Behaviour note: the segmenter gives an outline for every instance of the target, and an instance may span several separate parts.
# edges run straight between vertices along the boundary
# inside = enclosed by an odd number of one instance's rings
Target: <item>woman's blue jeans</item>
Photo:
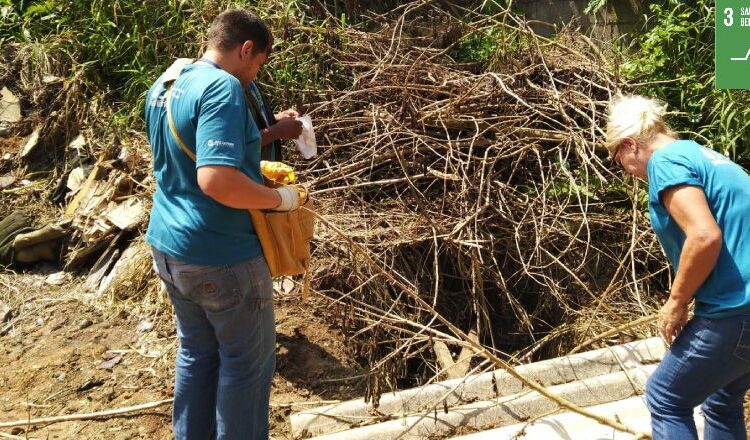
[[[683,440],[698,439],[693,413],[694,408],[701,404],[705,419],[704,440],[746,439],[743,408],[744,395],[750,386],[750,315],[742,315],[733,317],[714,319],[695,317],[690,320],[671,346],[661,363],[648,381],[646,388],[647,403],[652,419],[653,440],[670,439]]]
[[[270,389],[275,366],[275,321],[273,307],[273,288],[267,264],[262,256],[240,264],[224,266],[208,266],[183,263],[152,248],[155,269],[162,281],[174,307],[180,344],[176,360],[173,424],[174,435],[177,440],[208,439],[267,439]]]

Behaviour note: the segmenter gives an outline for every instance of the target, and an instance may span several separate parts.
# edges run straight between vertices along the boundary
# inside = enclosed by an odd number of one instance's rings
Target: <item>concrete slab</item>
[[[523,392],[527,389],[522,383],[503,370],[498,370],[432,384],[417,388],[384,394],[376,407],[360,399],[300,412],[291,416],[292,435],[296,437],[327,434],[347,430],[353,426],[429,412],[477,401],[485,401]],[[535,380],[546,387],[607,374],[660,361],[665,351],[665,346],[658,337],[621,345],[525,365],[517,367],[517,371],[524,376]]]
[[[557,404],[535,392],[527,392],[450,408],[446,411],[436,410],[381,423],[326,435],[314,438],[321,440],[367,440],[371,439],[386,440],[414,440],[449,435],[460,428],[481,430],[511,424],[541,416],[559,409]],[[655,369],[657,365],[646,365],[625,371],[587,378],[570,383],[550,387],[549,391],[580,406],[590,406],[625,399],[641,393],[648,377]]]
[[[617,431],[612,428],[600,424],[593,420],[573,412],[564,412],[559,414],[542,418],[532,423],[522,423],[454,438],[450,440],[626,440],[635,439],[633,435]],[[641,396],[586,408],[595,413],[609,418],[618,420],[624,424],[643,433],[651,433],[650,416],[643,397]],[[705,421],[702,414],[696,407],[695,414],[696,424],[700,438],[704,438],[702,433]]]

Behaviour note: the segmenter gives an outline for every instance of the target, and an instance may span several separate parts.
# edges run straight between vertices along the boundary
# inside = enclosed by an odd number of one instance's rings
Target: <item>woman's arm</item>
[[[669,345],[681,330],[687,319],[687,308],[695,293],[714,268],[722,246],[722,233],[710,210],[702,188],[688,185],[679,185],[667,189],[662,193],[661,200],[666,209],[682,230],[686,236],[680,256],[679,267],[673,283],[669,298],[660,311],[659,323],[661,332]]]

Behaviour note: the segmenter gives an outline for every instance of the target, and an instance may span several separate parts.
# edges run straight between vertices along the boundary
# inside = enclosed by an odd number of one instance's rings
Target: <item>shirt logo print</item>
[[[712,162],[714,166],[730,164],[732,163],[727,157],[713,150],[703,147],[701,147],[700,150],[703,155]]]
[[[215,147],[232,148],[234,147],[234,143],[219,140],[209,139],[207,143],[208,147]]]

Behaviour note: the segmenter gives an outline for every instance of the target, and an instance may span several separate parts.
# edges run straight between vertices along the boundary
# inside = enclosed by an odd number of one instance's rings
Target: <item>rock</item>
[[[0,121],[7,122],[13,124],[20,121],[22,117],[21,112],[20,101],[7,87],[3,87],[0,91]]]
[[[46,277],[45,282],[48,284],[58,286],[63,284],[69,279],[69,275],[64,271],[60,271],[50,275]]]
[[[108,351],[107,347],[101,344],[98,344],[92,348],[92,351],[95,356],[100,356],[104,354],[104,353]]]
[[[122,355],[116,355],[110,359],[103,361],[96,367],[102,369],[110,370],[117,364],[122,360]]]
[[[154,326],[153,322],[147,321],[141,321],[137,327],[137,331],[142,333],[145,332],[150,331]]]
[[[38,146],[41,132],[41,127],[37,127],[32,133],[29,137],[25,145],[21,151],[19,155],[21,158],[25,158],[31,155],[35,148]]]
[[[87,142],[86,138],[82,135],[79,134],[75,139],[68,144],[67,148],[70,150],[74,149],[77,150],[81,150],[86,148]]]
[[[8,187],[13,184],[16,180],[17,179],[13,176],[9,175],[4,175],[6,176],[0,176],[0,189],[3,189]]]
[[[8,305],[3,302],[0,302],[0,323],[3,323],[10,319],[12,315],[13,310]]]
[[[104,384],[104,380],[99,379],[95,378],[92,378],[87,380],[81,385],[77,388],[77,391],[81,392],[82,391],[86,391],[103,385]]]

